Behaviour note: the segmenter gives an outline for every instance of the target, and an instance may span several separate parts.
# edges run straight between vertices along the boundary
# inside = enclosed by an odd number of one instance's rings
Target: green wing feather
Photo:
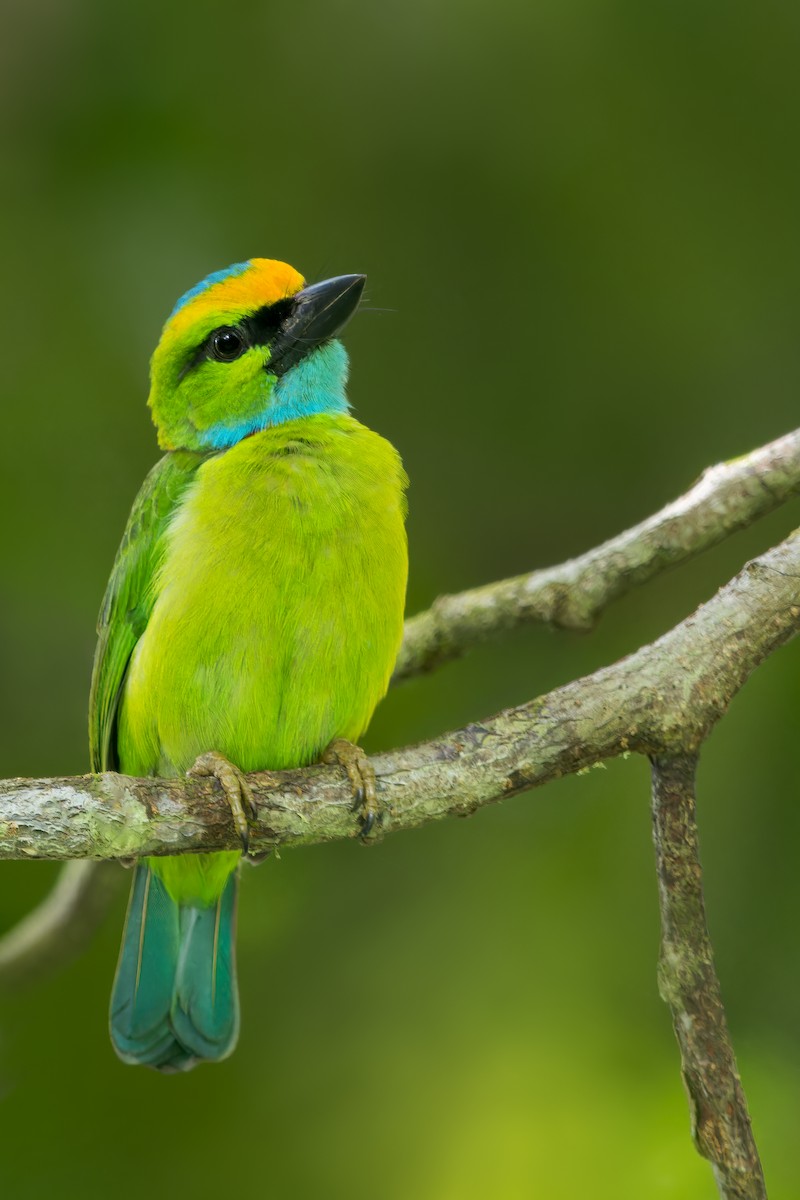
[[[135,646],[147,625],[156,597],[156,582],[168,525],[197,470],[208,455],[179,451],[166,454],[149,473],[135,501],[115,560],[98,621],[98,641],[95,655],[89,706],[89,729],[91,769],[96,772],[119,767],[114,735],[118,707],[128,663]]]
[[[151,859],[137,864],[112,998],[110,1022],[112,1042],[123,1061],[145,1063],[163,1071],[187,1070],[200,1059],[221,1059],[233,1050],[238,1033],[239,1007],[234,964],[237,878],[231,873],[213,907],[176,904],[153,868]],[[91,688],[89,725],[92,770],[117,769],[116,720],[130,656],[148,624],[157,597],[159,569],[164,556],[167,529],[198,469],[208,455],[172,451],[150,471],[135,502],[111,574],[98,621],[98,641]]]

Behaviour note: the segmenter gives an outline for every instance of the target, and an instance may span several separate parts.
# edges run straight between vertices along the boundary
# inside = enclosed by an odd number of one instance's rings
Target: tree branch
[[[568,563],[437,600],[431,609],[406,621],[405,635],[393,682],[427,671],[465,652],[470,646],[528,621],[542,621],[567,628],[586,629],[609,602],[664,569],[696,554],[781,504],[800,490],[800,429],[742,457],[707,469],[691,490],[648,520]],[[73,924],[83,921],[83,907],[88,922],[95,922],[95,890],[88,867],[81,874],[82,885],[69,892]],[[53,945],[60,940],[62,931],[57,909],[48,900],[23,925],[35,934],[35,942],[46,947],[46,921],[51,921]],[[27,953],[13,930],[0,939],[0,983],[11,974],[14,957]]]
[[[737,459],[708,468],[688,492],[648,519],[579,557],[562,564],[453,595],[440,597],[429,609],[406,622],[405,636],[394,674],[395,682],[428,671],[495,635],[527,623],[540,622],[564,629],[589,630],[600,613],[614,600],[668,568],[694,556],[770,512],[800,492],[800,429]]]
[[[696,755],[684,755],[671,758],[652,758],[652,808],[662,930],[659,966],[659,992],[670,1009],[681,1056],[682,1073],[689,1102],[693,1139],[699,1154],[711,1161],[721,1200],[766,1200],[766,1188],[728,1029],[706,921],[696,819],[695,789]]]
[[[659,640],[617,663],[519,707],[425,743],[373,757],[387,831],[411,828],[448,815],[461,815],[626,751],[659,756],[696,750],[755,667],[800,629],[800,536],[794,535],[750,564],[709,602]],[[111,773],[73,778],[0,782],[0,858],[114,858],[233,849],[240,843],[216,780],[132,778]],[[254,851],[358,836],[361,824],[353,811],[349,787],[338,768],[314,767],[301,770],[257,773],[250,778],[259,811],[250,836]]]
[[[27,984],[66,965],[82,951],[91,939],[125,880],[118,864],[78,860],[66,864],[61,871],[56,883],[43,902],[0,939],[0,984],[5,988]]]
[[[653,812],[663,927],[660,985],[673,1013],[693,1115],[693,1132],[699,1151],[712,1161],[722,1198],[760,1200],[766,1193],[724,1016],[705,923],[694,817],[694,767],[698,748],[754,668],[800,629],[800,537],[795,535],[754,561],[705,605],[667,634],[624,660],[523,705],[429,742],[373,758],[387,832],[463,814],[619,754],[647,753],[654,764]],[[107,864],[86,861],[239,848],[239,840],[215,780],[135,779],[109,773],[95,777],[0,781],[0,857],[74,859],[45,903],[0,941],[0,983],[8,984],[35,972],[47,958],[67,959],[91,932],[115,885]],[[686,495],[628,532],[565,564],[442,599],[409,622],[393,681],[430,670],[491,636],[531,620],[574,629],[587,629],[606,605],[639,583],[711,546],[800,492],[800,435],[798,430],[740,459],[709,469]],[[331,767],[251,775],[259,813],[250,836],[253,850],[359,836],[348,783]]]

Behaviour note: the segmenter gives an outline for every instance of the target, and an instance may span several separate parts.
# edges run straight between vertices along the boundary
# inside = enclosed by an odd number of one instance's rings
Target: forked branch
[[[800,629],[800,535],[794,535],[750,564],[709,602],[657,641],[617,663],[530,702],[431,741],[373,757],[387,832],[414,827],[450,815],[462,815],[608,758],[628,752],[667,756],[696,750],[757,665]],[[239,839],[216,780],[139,778],[109,774],[74,778],[0,782],[0,858],[115,858],[234,849]],[[278,845],[299,845],[357,836],[361,830],[347,783],[338,768],[314,767],[300,770],[258,773],[249,777],[260,810],[251,831],[251,845],[257,852]]]
[[[383,832],[410,828],[450,815],[462,815],[618,754],[645,753],[653,762],[653,810],[662,920],[661,991],[674,1016],[698,1150],[711,1160],[723,1200],[762,1200],[766,1193],[723,1010],[705,923],[694,811],[694,770],[698,749],[754,668],[800,629],[800,536],[795,535],[755,560],[695,613],[657,641],[608,668],[463,729],[373,759],[384,811]],[[565,628],[586,629],[614,598],[744,527],[800,492],[800,430],[745,456],[709,469],[687,494],[638,526],[565,564],[444,598],[408,623],[394,681],[433,669],[481,641],[533,620]],[[101,776],[0,782],[0,858],[72,859],[57,888],[39,909],[0,941],[0,984],[26,976],[54,954],[65,959],[90,931],[114,888],[111,868],[99,860],[237,848],[239,844],[227,806],[212,780],[134,779],[110,773]],[[347,784],[335,768],[318,767],[250,776],[259,811],[250,838],[254,851],[358,836],[360,829]]]

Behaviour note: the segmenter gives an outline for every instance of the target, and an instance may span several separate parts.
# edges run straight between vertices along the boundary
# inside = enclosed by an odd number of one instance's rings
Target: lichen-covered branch
[[[668,756],[697,749],[755,667],[800,629],[800,535],[794,535],[753,562],[697,612],[655,642],[622,661],[525,704],[422,744],[376,756],[373,760],[385,814],[384,831],[411,828],[448,815],[461,815],[625,751]],[[111,773],[75,778],[0,782],[0,858],[102,859],[236,848],[239,840],[215,780],[133,779]],[[337,768],[317,767],[300,770],[254,774],[250,779],[260,812],[251,832],[251,845],[256,852],[274,845],[297,845],[358,836],[359,820],[353,811],[349,786]]]
[[[615,599],[674,565],[689,559],[776,508],[800,491],[800,429],[737,459],[708,468],[688,492],[645,521],[584,554],[562,564],[438,599],[431,608],[407,621],[404,641],[395,671],[395,681],[419,674],[457,657],[476,644],[525,623],[539,622],[566,629],[589,630],[601,611]]]
[[[529,620],[571,628],[585,629],[613,598],[718,541],[784,502],[800,489],[800,431],[795,431],[741,458],[708,469],[691,491],[649,519],[581,557],[558,566],[437,600],[430,610],[407,620],[404,640],[394,677],[395,682],[430,669],[465,652],[470,646]],[[44,946],[48,920],[53,922],[53,939],[58,940],[61,933],[57,909],[47,899],[26,925]],[[90,867],[81,876],[83,886],[72,894],[73,925],[83,920],[81,904],[85,904],[88,922],[96,920]],[[0,940],[0,982],[11,970],[15,956],[27,954],[14,929]]]
[[[682,1073],[689,1102],[692,1134],[698,1152],[712,1163],[721,1200],[766,1200],[765,1184],[727,1024],[706,921],[696,819],[695,784],[697,758],[692,754],[652,758],[652,809],[662,931],[659,964],[659,992],[670,1010],[681,1057]]]
[[[755,667],[800,629],[800,536],[795,535],[754,561],[696,613],[651,645],[613,665],[530,702],[429,742],[373,758],[387,833],[470,811],[628,751],[648,755],[653,763],[653,810],[663,929],[660,985],[673,1013],[698,1149],[711,1160],[723,1200],[760,1200],[766,1193],[728,1033],[705,923],[694,813],[694,768],[698,748]],[[72,859],[51,897],[0,942],[0,986],[20,980],[54,956],[63,961],[89,936],[113,888],[111,864],[100,860],[238,848],[239,838],[215,780],[134,779],[110,773],[101,776],[0,782],[0,858]],[[409,621],[394,680],[427,671],[487,638],[530,620],[568,628],[587,628],[608,603],[637,584],[714,544],[800,492],[800,430],[742,458],[708,470],[685,496],[633,529],[567,564],[438,600],[431,610]],[[320,767],[250,776],[259,810],[250,838],[252,850],[359,836],[361,826],[340,770]]]

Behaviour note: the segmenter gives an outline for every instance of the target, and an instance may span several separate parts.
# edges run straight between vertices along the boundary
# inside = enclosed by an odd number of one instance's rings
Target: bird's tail
[[[189,1070],[200,1061],[225,1059],[237,1042],[239,1023],[239,1007],[235,963],[235,938],[238,880],[236,871],[230,876],[220,897],[212,907],[176,903],[150,866],[143,861],[136,866],[111,1001],[110,1027],[113,1046],[122,1061],[148,1065],[165,1072]]]

